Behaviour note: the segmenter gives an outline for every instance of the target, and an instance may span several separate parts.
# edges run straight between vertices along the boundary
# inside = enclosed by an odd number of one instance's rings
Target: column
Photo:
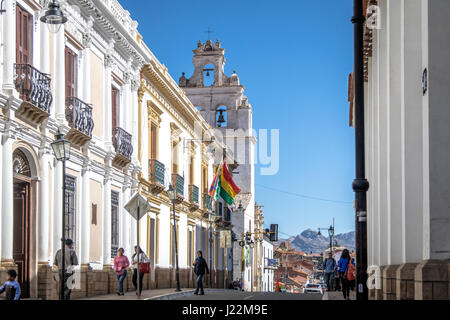
[[[53,170],[54,174],[53,191],[53,219],[52,223],[53,229],[53,251],[51,257],[53,260],[57,250],[61,249],[62,227],[62,196],[63,181],[62,162],[54,159],[55,163]]]
[[[90,261],[90,229],[91,225],[90,221],[91,213],[90,188],[90,174],[91,170],[90,151],[90,142],[85,147],[84,151],[85,155],[81,178],[82,190],[81,196],[82,198],[81,204],[82,208],[81,213],[81,217],[80,264],[86,266]],[[83,44],[85,47],[82,54],[82,71],[83,69],[82,100],[89,104],[91,100],[91,68],[90,59],[92,39],[90,33],[91,20],[88,23],[88,30],[83,36]]]
[[[389,92],[388,96],[389,102],[387,111],[389,122],[388,134],[389,154],[389,174],[390,194],[389,226],[390,250],[389,265],[397,265],[402,263],[402,241],[403,237],[402,232],[402,217],[404,214],[404,186],[402,181],[404,173],[402,165],[404,161],[404,133],[403,131],[404,123],[402,119],[405,109],[401,107],[403,102],[402,94],[404,83],[402,83],[402,73],[403,69],[402,64],[402,49],[403,32],[401,24],[402,12],[402,5],[403,1],[387,1],[388,9],[388,27],[386,28],[388,33],[388,41],[389,69],[388,73],[389,81]]]
[[[39,68],[41,72],[48,74],[50,73],[50,56],[49,52],[50,48],[49,43],[49,32],[48,28],[45,24],[41,23],[39,23],[40,27],[40,50],[41,52],[39,64]]]
[[[90,156],[90,152],[91,151],[87,150],[85,160],[82,171],[81,182],[82,187],[81,191],[81,222],[80,253],[80,265],[87,265],[90,260],[90,216],[91,211],[90,190],[90,176],[91,166],[89,158]]]
[[[133,149],[133,153],[132,160],[135,165],[138,161],[138,129],[139,131],[138,124],[138,91],[140,84],[139,78],[137,76],[133,79],[131,79],[131,96],[130,100],[131,120],[131,129]]]
[[[13,92],[14,88],[13,73],[14,73],[13,66],[15,62],[15,50],[16,46],[15,39],[16,34],[15,7],[15,0],[5,0],[4,5],[5,12],[2,16],[3,24],[3,31],[8,31],[3,33],[3,80],[2,89]]]
[[[403,239],[404,246],[403,250],[404,262],[408,263],[421,261],[422,257],[422,253],[420,249],[422,245],[423,223],[422,219],[423,197],[423,166],[422,155],[424,151],[422,137],[423,132],[422,119],[422,92],[416,88],[421,88],[421,78],[416,76],[422,74],[422,58],[421,35],[421,0],[409,0],[404,2],[404,70],[403,74],[404,90],[404,119],[405,125],[404,130],[405,148],[404,162],[405,172],[404,176],[405,194],[405,210],[402,225],[404,226]]]
[[[9,128],[3,134],[2,140],[3,146],[2,160],[3,164],[2,181],[2,186],[8,186],[2,189],[2,206],[1,225],[2,229],[1,250],[1,260],[2,264],[12,262],[13,260],[13,225],[14,221],[13,200],[13,174],[12,151],[12,145],[15,138]]]
[[[125,250],[127,256],[128,256],[132,253],[132,249],[130,239],[130,235],[129,231],[130,225],[130,217],[129,213],[125,210],[124,206],[127,204],[130,199],[130,189],[129,182],[126,182],[124,187],[125,189],[123,192],[121,207],[121,228],[122,230],[121,245]]]
[[[39,155],[39,159],[41,171],[40,181],[39,188],[39,229],[38,233],[39,241],[39,253],[38,262],[44,264],[48,264],[49,258],[49,215],[50,209],[49,186],[49,162],[52,157],[50,153],[51,151],[49,145],[46,145],[40,150]]]
[[[103,198],[103,219],[102,217],[103,225],[103,263],[104,267],[111,265],[111,183],[112,177],[110,164],[111,160],[109,156],[107,161],[108,163],[107,169],[104,180],[103,189],[104,193]]]
[[[104,83],[105,93],[103,115],[104,113],[104,128],[105,146],[106,150],[111,151],[112,149],[112,92],[111,94],[112,86],[112,75],[113,57],[112,53],[114,49],[114,43],[112,40],[109,45],[108,53],[105,55],[104,60],[105,74]]]
[[[55,36],[55,59],[54,63],[55,65],[54,70],[55,78],[53,79],[54,95],[54,100],[53,104],[55,107],[55,115],[56,119],[61,123],[65,122],[65,47],[64,24],[59,31]]]
[[[380,205],[379,209],[380,215],[380,265],[383,266],[389,264],[390,248],[390,241],[388,227],[390,192],[388,180],[389,174],[389,150],[388,146],[389,130],[388,104],[389,102],[389,79],[388,74],[389,66],[389,62],[387,38],[387,16],[388,14],[385,1],[379,3],[380,9],[381,24],[384,28],[378,31],[378,39],[379,43],[378,54],[379,59],[378,64],[379,81],[378,122],[379,128],[378,132],[379,152],[378,156],[379,168],[379,201]]]

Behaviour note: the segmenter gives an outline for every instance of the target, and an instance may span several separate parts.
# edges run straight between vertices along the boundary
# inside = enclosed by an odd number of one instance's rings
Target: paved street
[[[280,293],[256,292],[241,292],[234,290],[226,290],[213,289],[209,290],[205,290],[205,296],[197,296],[192,293],[183,297],[173,298],[173,300],[242,300],[246,301],[257,300],[322,300],[323,296],[319,294],[302,294]]]

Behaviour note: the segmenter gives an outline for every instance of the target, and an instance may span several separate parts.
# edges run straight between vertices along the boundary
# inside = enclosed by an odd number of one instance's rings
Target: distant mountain
[[[317,231],[311,229],[307,229],[300,234],[294,237],[280,241],[289,241],[292,248],[298,251],[320,253],[329,247],[329,238],[322,235],[318,235]],[[334,236],[334,240],[337,242],[338,246],[343,246],[351,250],[355,250],[355,231],[346,233],[338,234]]]

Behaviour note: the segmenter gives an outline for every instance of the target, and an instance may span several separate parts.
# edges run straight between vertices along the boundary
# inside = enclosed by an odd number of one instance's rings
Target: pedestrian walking
[[[70,239],[66,239],[65,243],[66,247],[65,252],[65,270],[62,270],[62,251],[60,248],[56,253],[54,263],[58,268],[59,272],[60,282],[63,277],[63,271],[64,273],[64,277],[65,281],[64,286],[64,300],[70,300],[74,280],[72,277],[74,274],[74,267],[78,265],[78,258],[75,251],[73,247],[73,241]]]
[[[21,295],[21,290],[20,285],[16,280],[17,274],[15,270],[12,269],[7,271],[7,280],[0,288],[0,294],[4,292],[5,292],[5,300],[19,300]]]
[[[141,248],[137,246],[134,247],[135,252],[132,257],[133,270],[132,281],[134,287],[135,287],[136,291],[136,295],[141,295],[143,287],[142,283],[143,283],[144,274],[149,272],[149,269],[145,268],[142,268],[144,266],[148,267],[150,262],[148,258]],[[137,268],[140,268],[139,271],[139,293],[138,290],[138,282],[137,278],[138,270]],[[139,260],[139,267],[138,264],[138,258]]]
[[[130,264],[128,258],[124,254],[124,249],[120,248],[117,255],[114,259],[114,270],[115,270],[118,281],[118,289],[117,293],[120,297],[120,295],[124,295],[123,286],[123,282],[127,275],[127,268],[128,268]]]
[[[204,291],[202,279],[205,274],[209,274],[209,270],[206,261],[203,257],[202,251],[199,250],[197,253],[197,257],[193,264],[194,266],[194,272],[197,277],[196,285],[196,291],[193,293],[196,295],[204,295]]]
[[[333,291],[334,287],[334,275],[337,267],[335,259],[333,257],[332,252],[328,252],[328,256],[323,263],[323,268],[325,272],[325,282],[327,286],[327,290],[329,291]]]
[[[348,250],[344,249],[340,258],[338,262],[338,270],[341,281],[343,296],[345,300],[350,300],[349,294],[350,288],[349,284],[348,277],[349,264],[351,264],[351,258]]]

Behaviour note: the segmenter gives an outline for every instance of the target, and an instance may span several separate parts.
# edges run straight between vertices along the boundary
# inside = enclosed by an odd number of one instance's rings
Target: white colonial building
[[[64,207],[66,223],[65,237],[73,239],[80,263],[78,277],[79,285],[72,296],[81,297],[116,292],[116,280],[111,268],[113,258],[119,247],[124,247],[126,255],[130,256],[137,241],[136,223],[123,207],[138,190],[148,199],[152,208],[140,222],[140,244],[152,261],[152,273],[144,279],[144,288],[174,286],[173,268],[174,264],[170,204],[164,190],[171,181],[179,193],[176,214],[182,286],[193,286],[191,266],[196,248],[206,250],[210,202],[204,195],[213,173],[214,158],[207,151],[208,144],[202,136],[210,127],[144,43],[137,29],[137,24],[116,0],[68,0],[59,2],[68,21],[56,34],[49,33],[47,26],[38,19],[44,14],[48,0],[3,0],[4,11],[0,16],[1,59],[0,72],[0,130],[2,134],[0,148],[0,212],[0,279],[10,267],[17,269],[23,292],[22,297],[56,298],[58,285],[54,279],[53,261],[55,253],[61,246],[62,231],[63,183],[65,184]],[[59,131],[72,145],[64,183],[62,164],[55,159],[50,145]],[[215,140],[209,150],[222,150],[223,144]],[[131,289],[130,276],[124,289]],[[234,159],[226,153],[229,163],[234,164]],[[220,219],[214,223],[219,226],[225,222]],[[195,125],[201,130],[195,133]]]
[[[365,28],[365,51],[366,73],[365,93],[366,167],[370,188],[368,192],[368,251],[369,265],[381,267],[381,281],[375,282],[370,293],[378,299],[449,299],[450,219],[449,207],[450,191],[449,185],[450,177],[450,107],[450,58],[450,2],[446,0],[406,0],[390,1],[386,0],[370,1],[365,0],[364,4],[368,7],[369,27]],[[353,110],[352,82],[350,78],[350,102]]]

